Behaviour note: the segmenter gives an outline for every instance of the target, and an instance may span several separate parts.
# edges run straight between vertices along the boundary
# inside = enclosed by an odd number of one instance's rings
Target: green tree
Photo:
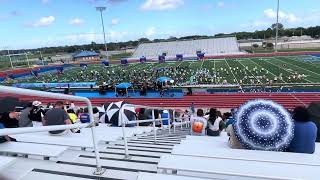
[[[259,45],[255,43],[255,44],[252,45],[253,48],[258,48],[259,46]]]
[[[273,43],[267,43],[266,46],[268,49],[273,49],[274,45]]]

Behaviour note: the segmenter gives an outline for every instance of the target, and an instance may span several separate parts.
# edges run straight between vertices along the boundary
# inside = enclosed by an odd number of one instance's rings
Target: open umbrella
[[[14,111],[16,106],[22,106],[23,104],[24,103],[20,102],[18,98],[12,97],[7,97],[0,99],[0,113],[9,112]]]
[[[135,117],[135,109],[132,107],[127,106],[124,108],[122,113],[123,113],[121,117],[122,117],[122,120],[120,118],[120,110],[124,104],[128,104],[127,103],[123,101],[119,101],[121,102],[111,103],[107,109],[106,113],[108,117],[110,123],[114,126],[121,126],[121,121],[126,122],[134,119]]]
[[[240,107],[235,117],[236,118],[236,122],[234,126],[236,137],[238,138],[242,145],[249,149],[260,150],[281,151],[287,148],[291,141],[293,137],[294,127],[294,123],[288,111],[284,109],[281,105],[269,100],[254,100],[248,102]]]

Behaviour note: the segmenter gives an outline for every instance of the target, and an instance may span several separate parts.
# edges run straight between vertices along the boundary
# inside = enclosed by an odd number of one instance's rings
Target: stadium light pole
[[[30,65],[28,56],[26,52],[25,51],[25,56],[27,60],[27,64],[30,69]]]
[[[276,22],[277,20],[276,25],[276,32],[275,47],[275,52],[278,52],[278,45],[277,47],[278,43],[279,27],[279,12],[280,4],[280,0],[277,0],[277,13]]]
[[[7,50],[9,59],[11,66],[12,69],[14,69],[11,57],[9,47]]]
[[[100,12],[101,22],[103,32],[104,42],[105,49],[106,53],[107,61],[108,59],[107,46],[106,39],[105,30],[103,17],[102,12],[106,10],[106,7],[100,6],[101,7],[96,7],[96,10]]]

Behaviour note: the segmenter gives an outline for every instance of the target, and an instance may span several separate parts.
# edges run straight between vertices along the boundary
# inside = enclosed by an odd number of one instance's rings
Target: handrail
[[[157,138],[156,123],[157,121],[161,121],[168,120],[168,124],[169,134],[171,133],[171,126],[170,113],[168,112],[169,115],[168,118],[155,119],[154,109],[155,110],[166,110],[173,109],[173,117],[175,120],[175,114],[176,108],[169,108],[157,107],[153,107],[140,105],[126,104],[125,104],[120,108],[119,113],[119,118],[121,119],[121,123],[123,135],[124,144],[125,148],[125,158],[129,159],[131,158],[129,154],[128,147],[125,130],[125,126],[128,124],[132,124],[146,122],[153,122],[154,141],[155,145],[157,142]],[[152,109],[152,119],[146,120],[138,120],[134,121],[124,122],[123,119],[122,114],[123,116],[125,107],[129,107],[128,106],[136,108],[139,108]]]
[[[26,95],[40,97],[69,100],[76,101],[82,101],[86,103],[88,107],[88,110],[90,121],[93,125],[91,127],[92,138],[96,160],[96,168],[94,172],[92,172],[96,175],[102,175],[105,171],[100,164],[100,155],[98,149],[96,138],[95,125],[93,117],[93,110],[91,102],[88,98],[69,95],[52,93],[48,92],[25,89],[24,89],[13,87],[4,86],[0,85],[0,92],[3,93],[9,93],[21,95]],[[81,126],[79,125],[63,125],[59,126],[45,127],[34,128],[34,131],[32,131],[29,129],[22,130],[25,128],[17,129],[13,129],[9,130],[5,129],[0,131],[8,133],[16,133],[20,131],[22,132],[24,131],[33,132],[39,132],[39,128],[43,128],[43,131],[52,131],[49,129],[60,130],[71,129],[75,127]]]
[[[0,136],[10,135],[19,134],[29,133],[38,132],[52,131],[63,130],[74,129],[79,128],[83,128],[90,127],[91,125],[91,123],[87,123],[85,124],[81,124],[63,125],[48,126],[38,127],[29,127],[17,128],[13,128],[1,129],[0,132]]]

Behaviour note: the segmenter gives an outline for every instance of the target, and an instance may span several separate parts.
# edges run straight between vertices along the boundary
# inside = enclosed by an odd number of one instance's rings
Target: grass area
[[[220,59],[201,61],[186,61],[178,62],[156,63],[136,63],[125,66],[117,65],[112,65],[108,67],[101,65],[89,65],[87,71],[79,67],[75,67],[65,70],[63,75],[57,75],[56,72],[41,74],[38,78],[34,77],[15,79],[14,83],[31,82],[70,82],[93,81],[100,83],[104,81],[111,83],[130,82],[136,80],[140,82],[144,80],[142,73],[147,73],[148,81],[153,82],[156,77],[152,77],[155,69],[170,67],[183,67],[184,71],[174,72],[171,70],[160,71],[157,77],[166,76],[173,78],[179,84],[194,82],[198,84],[214,84],[219,85],[232,84],[234,85],[239,84],[243,86],[262,85],[283,85],[316,84],[320,84],[320,58],[307,55],[300,55],[298,56],[285,56],[263,57],[228,59]],[[89,75],[85,78],[81,78],[80,72],[90,74],[92,70],[99,72],[99,78],[94,77]]]
[[[110,62],[117,62],[122,58],[126,58],[131,57],[133,53],[129,52],[124,52],[126,53],[115,54],[110,56],[109,59]]]
[[[309,52],[319,51],[320,53],[320,48],[296,48],[294,49],[279,49],[278,52],[297,52],[304,51],[306,52],[311,51]],[[253,49],[253,52],[256,53],[273,53],[274,51],[274,49]]]

